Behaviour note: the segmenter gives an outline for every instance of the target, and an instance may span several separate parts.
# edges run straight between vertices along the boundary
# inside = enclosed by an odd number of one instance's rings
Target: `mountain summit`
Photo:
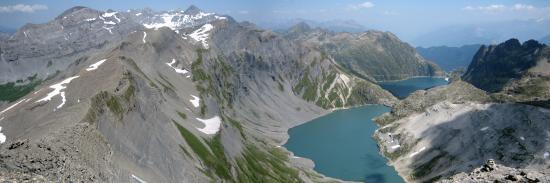
[[[184,12],[184,14],[193,15],[194,15],[198,14],[202,12],[203,11],[194,5],[191,5],[191,6],[187,8]]]

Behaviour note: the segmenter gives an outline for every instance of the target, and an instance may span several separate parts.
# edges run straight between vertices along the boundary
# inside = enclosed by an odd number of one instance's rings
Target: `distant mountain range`
[[[438,46],[425,48],[423,47],[417,47],[416,50],[420,55],[426,59],[435,63],[443,69],[448,72],[462,67],[462,68],[466,69],[470,63],[475,53],[477,52],[481,45],[477,44],[472,45],[465,45],[460,47]]]
[[[320,28],[336,32],[346,32],[355,33],[365,31],[367,30],[367,28],[353,20],[337,20],[319,21],[304,19],[296,18],[298,19],[278,20],[267,22],[259,22],[258,25],[264,28],[274,30],[278,32],[282,32],[302,22],[307,24],[313,28]]]
[[[447,46],[458,46],[474,44],[495,44],[506,41],[511,38],[516,38],[523,41],[531,39],[539,39],[543,36],[548,35],[550,28],[550,20],[519,20],[517,21],[511,21],[490,23],[470,25],[464,25],[452,26],[439,29],[430,32],[419,36],[411,41],[412,45],[425,47],[446,45]]]

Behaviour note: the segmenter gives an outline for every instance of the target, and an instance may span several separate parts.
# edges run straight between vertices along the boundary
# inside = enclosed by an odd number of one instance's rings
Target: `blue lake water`
[[[390,108],[380,105],[369,105],[360,107],[336,111],[332,113],[291,129],[289,131],[290,138],[284,146],[291,151],[297,156],[312,159],[315,163],[315,170],[327,176],[350,181],[365,181],[371,183],[396,183],[405,182],[397,174],[393,167],[387,165],[386,159],[378,153],[377,142],[371,137],[378,126],[371,119],[385,113],[390,111]]]
[[[320,117],[302,125],[289,129],[289,140],[284,146],[291,151],[297,156],[312,159],[315,163],[315,170],[327,176],[350,181],[359,181],[371,183],[403,183],[403,180],[392,167],[387,165],[387,160],[377,151],[379,150],[376,142],[372,137],[374,131],[378,128],[372,119],[391,110],[390,108],[380,105],[369,105],[360,107],[336,111],[325,116]],[[427,78],[416,78],[400,81],[378,83],[384,88],[400,98],[404,98],[414,91],[447,84],[443,78]]]
[[[421,77],[417,78],[413,78],[399,81],[381,82],[378,83],[381,87],[389,91],[394,95],[400,99],[406,98],[409,94],[417,90],[426,89],[434,87],[448,84],[448,83],[444,78],[426,77]]]

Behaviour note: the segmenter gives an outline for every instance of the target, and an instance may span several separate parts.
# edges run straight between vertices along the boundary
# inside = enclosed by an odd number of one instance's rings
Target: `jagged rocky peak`
[[[475,86],[489,92],[500,92],[508,83],[521,77],[527,72],[527,70],[537,65],[537,63],[540,59],[549,57],[540,51],[548,47],[543,44],[541,44],[537,41],[533,40],[526,41],[522,45],[518,39],[511,39],[498,45],[482,46],[475,55],[465,74],[461,77],[466,81],[471,83]]]

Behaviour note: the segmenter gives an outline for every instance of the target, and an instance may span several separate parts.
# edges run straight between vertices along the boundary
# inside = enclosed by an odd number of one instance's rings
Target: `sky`
[[[289,20],[298,18],[319,21],[342,20],[352,20],[368,28],[394,32],[399,36],[407,40],[440,28],[456,25],[475,24],[521,20],[540,21],[550,20],[550,0],[414,0],[336,0],[330,1],[320,0],[202,0],[59,0],[0,0],[0,27],[17,28],[27,23],[44,23],[52,19],[67,9],[78,5],[85,6],[100,10],[112,9],[117,10],[138,9],[147,7],[156,10],[186,9],[192,4],[206,11],[229,15],[240,21],[250,21],[256,23],[264,23]]]

